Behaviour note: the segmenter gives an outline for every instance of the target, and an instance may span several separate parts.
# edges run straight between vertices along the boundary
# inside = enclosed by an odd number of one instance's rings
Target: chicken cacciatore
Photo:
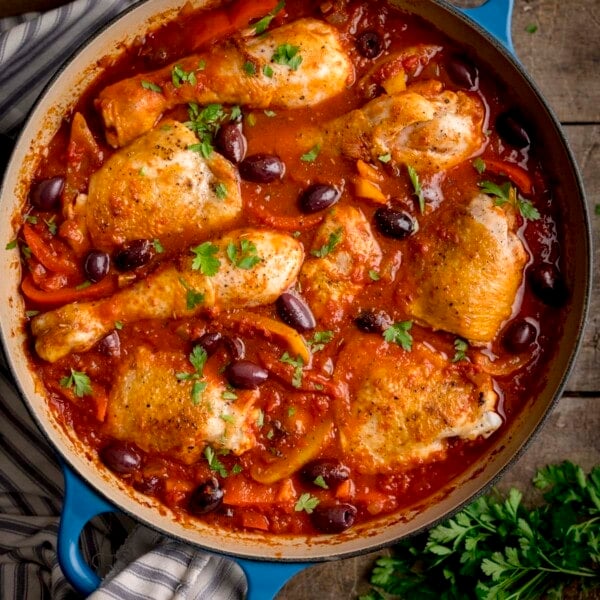
[[[98,463],[141,494],[153,497],[184,519],[200,519],[220,527],[283,534],[338,534],[359,523],[421,504],[484,456],[492,441],[503,434],[541,381],[545,363],[554,351],[567,290],[560,269],[558,212],[527,121],[487,66],[427,23],[380,0],[274,1],[235,0],[211,11],[184,7],[178,17],[127,48],[82,95],[41,157],[15,243],[20,248],[31,368],[38,374],[56,418],[78,437]]]

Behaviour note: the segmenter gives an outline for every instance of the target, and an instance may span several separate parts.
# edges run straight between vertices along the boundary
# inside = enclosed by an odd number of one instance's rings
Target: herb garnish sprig
[[[393,556],[378,558],[370,580],[375,588],[360,600],[383,600],[382,591],[396,598],[448,600],[498,600],[532,600],[543,597],[558,599],[566,586],[578,581],[585,588],[600,586],[600,466],[595,467],[587,477],[581,468],[568,461],[558,465],[551,465],[539,470],[533,480],[534,485],[543,492],[544,504],[531,510],[523,506],[521,492],[512,488],[504,499],[497,494],[481,497],[452,518],[430,530],[427,534],[399,543]]]
[[[483,192],[493,197],[495,206],[503,206],[508,203],[513,206],[521,215],[524,219],[534,221],[540,219],[540,213],[533,205],[531,201],[522,197],[510,182],[506,182],[502,185],[498,185],[490,181],[482,181],[479,185]]]

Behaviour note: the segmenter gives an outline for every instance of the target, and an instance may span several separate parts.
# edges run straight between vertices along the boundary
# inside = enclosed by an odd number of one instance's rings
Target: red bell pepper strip
[[[525,195],[530,195],[533,190],[532,180],[527,171],[515,164],[503,161],[484,159],[486,170],[497,175],[503,175],[509,178],[514,185],[516,185],[520,192]]]
[[[34,257],[47,269],[55,273],[60,273],[68,275],[76,275],[80,273],[80,269],[69,248],[59,240],[55,238],[47,239],[43,238],[30,224],[24,223],[22,231],[26,243]]]
[[[53,308],[77,301],[89,300],[93,300],[108,296],[117,291],[118,287],[116,279],[112,277],[107,277],[97,283],[82,287],[68,288],[63,288],[58,290],[48,291],[41,290],[34,285],[32,277],[28,274],[23,280],[21,284],[21,288],[25,297],[40,307],[48,308]]]

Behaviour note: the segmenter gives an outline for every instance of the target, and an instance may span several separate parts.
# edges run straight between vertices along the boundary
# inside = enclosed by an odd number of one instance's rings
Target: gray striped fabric
[[[56,552],[57,535],[63,490],[62,476],[52,450],[35,425],[16,391],[4,361],[0,359],[0,599],[5,600],[71,599],[79,597],[65,579],[58,564]],[[84,557],[104,577],[101,587],[89,597],[95,600],[219,600],[242,599],[248,589],[241,569],[232,562],[167,538],[142,526],[134,527],[128,519],[113,514],[94,518],[81,535]],[[50,12],[0,20],[0,133],[13,138],[39,94],[60,64],[96,29],[133,3],[133,0],[78,0]]]

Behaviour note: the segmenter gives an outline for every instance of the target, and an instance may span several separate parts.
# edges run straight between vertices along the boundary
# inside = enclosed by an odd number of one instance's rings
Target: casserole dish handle
[[[461,8],[460,11],[473,20],[481,27],[503,44],[506,49],[513,55],[515,54],[514,47],[512,42],[511,27],[514,0],[488,0],[480,6],[472,8]]]
[[[65,577],[78,592],[86,596],[95,591],[100,584],[101,579],[86,562],[79,546],[79,537],[86,523],[96,516],[108,512],[116,512],[116,508],[98,495],[77,476],[64,462],[62,468],[64,476],[64,501],[58,536],[58,560]],[[246,575],[248,586],[247,600],[263,600],[267,598],[273,598],[285,583],[298,572],[309,566],[309,563],[262,562],[243,559],[235,559]]]

